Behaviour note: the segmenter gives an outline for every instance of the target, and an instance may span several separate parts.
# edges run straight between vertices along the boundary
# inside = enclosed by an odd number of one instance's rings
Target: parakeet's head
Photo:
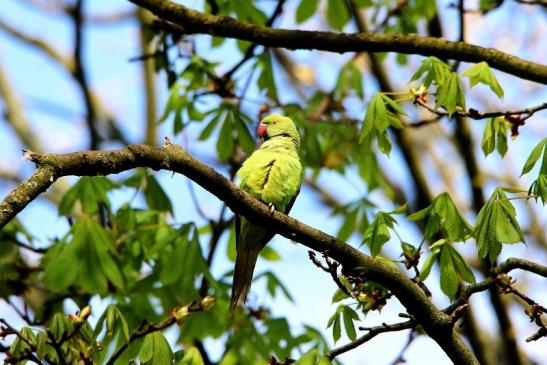
[[[257,133],[259,137],[262,137],[266,140],[276,137],[282,136],[283,137],[288,137],[292,139],[299,144],[300,138],[297,130],[295,126],[293,121],[288,117],[283,116],[281,115],[273,114],[264,118],[260,123],[258,127]]]

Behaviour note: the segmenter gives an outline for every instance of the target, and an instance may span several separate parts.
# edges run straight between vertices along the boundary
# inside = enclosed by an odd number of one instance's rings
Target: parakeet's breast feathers
[[[277,210],[285,212],[289,204],[298,193],[302,181],[303,169],[298,156],[300,140],[296,127],[290,118],[278,115],[272,115],[262,120],[261,125],[265,140],[261,147],[257,150],[247,159],[238,173],[241,188],[263,202],[273,204]]]

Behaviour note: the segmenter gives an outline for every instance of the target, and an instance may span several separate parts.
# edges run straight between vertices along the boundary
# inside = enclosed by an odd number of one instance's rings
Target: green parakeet
[[[265,141],[243,164],[237,173],[240,180],[240,188],[268,205],[273,209],[288,214],[300,190],[303,174],[303,169],[299,159],[300,138],[297,130],[291,118],[279,115],[270,115],[262,120],[257,131],[258,137],[263,137]],[[252,224],[245,217],[235,216],[237,258],[236,259],[230,307],[230,311],[234,310],[239,303],[245,303],[251,284],[253,273],[259,252],[275,234],[268,228]]]

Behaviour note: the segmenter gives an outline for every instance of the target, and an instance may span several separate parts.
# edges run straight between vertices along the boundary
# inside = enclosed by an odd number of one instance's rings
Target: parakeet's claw
[[[268,206],[269,209],[271,214],[273,214],[276,209],[273,203],[269,203]]]

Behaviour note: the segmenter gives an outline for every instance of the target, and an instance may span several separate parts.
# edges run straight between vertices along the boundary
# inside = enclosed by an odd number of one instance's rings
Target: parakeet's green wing
[[[268,230],[261,248],[265,248],[263,247],[275,236],[275,232],[273,232],[270,230]],[[288,215],[293,206],[296,199],[300,191],[299,189],[296,194],[292,199],[287,206],[286,210],[284,213]],[[236,248],[237,246],[237,240],[236,242]]]
[[[238,245],[240,234],[240,229],[241,221],[240,217],[237,213],[234,218],[235,230],[236,246],[236,250],[238,249]],[[289,203],[284,213],[288,215],[290,212],[295,202],[297,197],[299,194],[300,190],[298,190],[296,194]],[[272,239],[275,234],[275,233],[269,230],[268,231],[265,237],[265,240],[262,245],[262,248]]]

